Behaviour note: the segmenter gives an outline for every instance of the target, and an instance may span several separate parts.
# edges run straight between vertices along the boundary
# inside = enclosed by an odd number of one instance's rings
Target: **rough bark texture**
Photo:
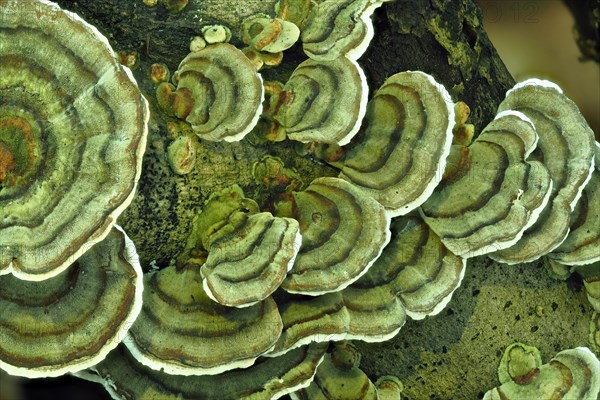
[[[169,141],[165,123],[154,102],[154,89],[148,78],[149,65],[155,62],[166,63],[173,72],[182,58],[187,54],[190,37],[198,35],[200,24],[225,23],[231,27],[234,35],[233,42],[239,44],[236,26],[243,17],[259,11],[272,13],[273,0],[256,0],[241,2],[234,0],[193,0],[181,14],[171,15],[159,4],[155,9],[145,6],[141,0],[63,1],[57,1],[65,8],[77,12],[107,36],[115,49],[138,52],[141,60],[134,74],[151,104],[153,114],[143,173],[135,200],[119,220],[136,243],[145,270],[153,263],[164,267],[182,250],[192,219],[210,193],[234,183],[239,184],[249,196],[265,197],[250,176],[252,162],[267,154],[277,155],[285,160],[287,166],[297,168],[306,186],[315,176],[334,175],[334,170],[314,160],[298,156],[289,142],[267,145],[253,144],[248,140],[233,144],[201,143],[196,169],[187,176],[177,176],[170,169],[164,156]],[[474,399],[497,384],[496,370],[502,349],[517,339],[539,346],[545,362],[559,350],[576,345],[586,345],[589,309],[580,286],[574,291],[566,284],[552,282],[539,264],[517,268],[501,267],[487,259],[479,258],[469,265],[465,282],[441,316],[420,321],[410,321],[394,340],[377,345],[361,344],[364,370],[373,378],[383,374],[396,374],[405,384],[404,397],[411,399]],[[454,101],[462,100],[471,106],[471,121],[480,130],[491,120],[505,92],[514,82],[485,33],[481,13],[474,0],[399,0],[386,4],[374,14],[376,35],[369,49],[359,62],[364,68],[373,92],[387,77],[402,70],[420,70],[431,74],[449,90]],[[284,66],[264,73],[266,78],[284,80],[298,62],[305,58],[298,45],[285,53]],[[548,310],[537,322],[533,310],[537,304]],[[584,314],[585,318],[574,319],[568,316],[576,312]],[[561,333],[570,330],[569,338],[562,338]]]

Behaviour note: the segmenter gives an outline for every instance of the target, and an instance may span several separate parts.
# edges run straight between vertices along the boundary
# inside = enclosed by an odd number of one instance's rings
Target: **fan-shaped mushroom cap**
[[[390,233],[389,229],[390,219],[386,214],[382,206],[373,199],[365,195],[353,185],[338,178],[325,177],[316,179],[303,192],[293,192],[293,211],[295,219],[299,220],[302,237],[302,245],[292,269],[282,284],[282,288],[289,292],[316,295],[343,289],[363,275],[379,256],[383,248],[390,241]]]
[[[357,339],[369,342],[377,342],[387,340],[396,335],[404,324],[407,314],[415,320],[439,313],[449,301],[454,291],[459,285],[464,275],[466,261],[447,250],[436,235],[418,217],[405,217],[394,221],[391,229],[393,238],[369,270],[354,283],[341,291],[313,297],[285,294],[277,291],[275,298],[283,321],[283,332],[271,354],[282,354],[289,349],[314,341]]]
[[[221,306],[208,298],[202,289],[200,273],[195,267],[178,270],[171,266],[160,271],[145,274],[145,290],[142,311],[129,332],[125,343],[136,359],[148,367],[178,375],[190,375],[217,374],[230,369],[251,366],[259,355],[271,349],[280,335],[282,328],[281,319],[274,301],[270,298],[253,306],[241,309]]]
[[[543,365],[538,369],[532,370],[530,374],[515,381],[514,379],[504,384],[487,392],[484,396],[483,400],[552,399],[573,399],[592,400],[597,399],[600,387],[600,364],[598,360],[590,350],[584,347],[579,347],[559,352],[549,363]]]
[[[532,370],[537,369],[542,365],[541,356],[539,350],[535,347],[526,345],[522,343],[513,343],[506,348],[503,353],[498,370],[498,375],[499,381],[503,384],[511,381],[514,379],[525,379]]]
[[[88,247],[106,236],[116,218],[131,202],[140,173],[147,132],[148,107],[129,70],[119,64],[105,37],[75,14],[61,10],[58,6],[47,1],[0,0],[0,7],[0,132],[0,274],[12,273],[21,279],[42,280],[59,274],[85,251]]]
[[[200,138],[213,141],[239,141],[255,126],[262,111],[263,91],[262,80],[251,61],[238,49],[228,43],[218,43],[189,54],[182,61],[177,72],[179,79],[174,101],[180,96],[184,97],[181,101],[192,104],[185,112],[177,116],[190,123],[193,129]]]
[[[201,267],[201,272],[204,279],[203,286],[209,297],[223,305],[241,307],[249,306],[268,297],[280,286],[293,264],[301,243],[301,238],[298,223],[295,219],[274,217],[269,212],[262,212],[248,217],[240,228],[230,234],[223,236],[211,244],[207,260]]]
[[[441,180],[452,141],[452,127],[454,123],[454,106],[446,89],[429,75],[418,71],[397,73],[388,79],[369,102],[363,127],[356,140],[351,143],[348,151],[340,161],[341,177],[353,183],[380,202],[392,216],[404,215],[422,204],[431,194],[434,189]]]
[[[446,248],[424,222],[416,217],[408,217],[395,220],[391,228],[393,239],[384,249],[382,254],[365,275],[343,292],[346,299],[364,293],[364,298],[370,298],[373,304],[372,316],[376,315],[384,303],[378,306],[375,299],[384,298],[383,293],[390,293],[399,297],[409,316],[414,319],[421,319],[428,315],[434,315],[440,312],[450,300],[453,293],[460,284],[465,272],[466,260],[455,255]],[[383,294],[376,297],[375,292]]]
[[[302,28],[301,39],[303,43],[304,52],[312,59],[321,61],[332,60],[339,57],[346,56],[351,59],[356,60],[363,55],[374,35],[374,31],[371,16],[377,7],[387,0],[323,0],[313,6]]]
[[[564,242],[551,253],[547,255],[551,259],[562,264],[571,265],[583,265],[595,262],[600,261],[600,147],[600,143],[596,142],[595,167],[589,182],[585,187],[572,215],[571,220],[570,232]]]
[[[57,376],[87,368],[104,359],[108,352],[116,347],[140,312],[142,300],[142,272],[133,243],[120,228],[113,228],[103,241],[96,244],[65,271],[58,275],[41,282],[33,282],[20,280],[13,276],[0,276],[0,328],[2,335],[0,342],[0,368],[11,374],[33,378]]]
[[[300,346],[313,342],[327,342],[331,340],[337,341],[346,339],[350,322],[350,317],[343,300],[342,292],[329,293],[319,296],[307,296],[295,295],[279,291],[274,296],[283,321],[283,331],[273,350],[264,356],[276,357]]]
[[[289,138],[297,141],[347,144],[358,131],[366,111],[368,88],[365,75],[360,66],[355,62],[344,57],[340,57],[329,61],[318,62],[309,59],[300,64],[292,74],[281,93],[272,97],[274,117],[285,129]]]
[[[534,148],[536,134],[535,129],[528,118],[520,112],[505,112],[497,115],[495,120],[489,124],[469,147],[453,146],[444,178],[432,195],[422,206],[420,211],[425,221],[440,238],[446,247],[456,255],[467,258],[487,253],[512,246],[536,220],[548,201],[552,184],[548,171],[541,162],[525,160]]]
[[[289,48],[298,40],[300,33],[299,28],[291,22],[278,18],[271,18],[259,15],[251,17],[243,22],[242,27],[242,37],[244,42],[259,51],[263,51],[273,53],[281,52]]]
[[[275,399],[306,386],[311,382],[327,348],[327,344],[313,344],[289,352],[278,358],[259,358],[254,365],[246,369],[238,369],[213,376],[175,376],[147,368],[140,364],[121,346],[107,356],[106,360],[93,368],[94,373],[78,374],[82,378],[102,383],[114,399],[160,400],[190,400],[194,399],[213,400],[231,399],[250,400],[268,400]]]
[[[338,399],[355,400],[378,400],[377,388],[363,371],[359,368],[360,362],[360,354],[354,346],[346,342],[339,342],[334,344],[331,353],[326,354],[323,361],[319,366],[313,382],[306,388],[291,394],[291,398],[295,400],[307,399],[316,400]]]
[[[537,222],[527,230],[519,241],[508,249],[490,255],[494,260],[511,264],[533,261],[553,250],[564,241],[568,233],[571,220],[570,215],[592,173],[595,147],[593,132],[575,104],[563,94],[561,89],[551,82],[532,79],[516,85],[513,89],[509,90],[505,99],[499,106],[500,111],[511,109],[521,111],[531,119],[539,136],[539,143],[531,158],[542,161],[549,171],[553,182],[553,187],[549,203]]]

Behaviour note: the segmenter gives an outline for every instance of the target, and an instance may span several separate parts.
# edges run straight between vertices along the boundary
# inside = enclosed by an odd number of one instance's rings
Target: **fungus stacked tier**
[[[570,264],[585,276],[592,299],[597,291],[596,253],[585,245],[597,239],[586,227],[598,220],[593,134],[573,103],[552,83],[532,79],[510,90],[495,119],[473,140],[474,127],[467,124],[468,106],[453,103],[445,87],[424,72],[401,72],[390,77],[369,99],[365,76],[358,62],[373,34],[371,13],[384,2],[372,0],[277,1],[276,16],[253,16],[242,25],[243,51],[225,42],[232,34],[222,26],[206,27],[170,83],[156,78],[157,118],[190,130],[173,141],[166,153],[175,173],[188,174],[194,167],[197,140],[236,142],[251,134],[267,140],[294,140],[308,153],[339,169],[339,177],[320,177],[303,186],[300,177],[273,156],[256,162],[253,169],[254,180],[273,194],[268,202],[260,205],[235,184],[210,195],[194,219],[187,243],[171,265],[147,272],[143,278],[130,242],[112,223],[131,200],[140,171],[148,114],[145,102],[126,69],[117,64],[105,38],[85,22],[47,2],[0,0],[2,6],[19,12],[1,14],[0,65],[13,73],[0,77],[0,203],[1,272],[17,275],[2,277],[0,320],[10,339],[0,343],[1,368],[26,376],[51,376],[93,367],[78,376],[103,383],[114,398],[276,398],[309,385],[316,372],[318,384],[296,394],[299,399],[363,387],[362,398],[398,395],[401,385],[391,377],[374,384],[358,369],[358,353],[347,343],[336,344],[326,356],[327,342],[348,340],[383,341],[397,334],[408,316],[417,320],[440,312],[460,285],[469,257],[486,254],[505,262],[528,262],[545,255],[563,276],[571,272]],[[309,59],[299,64],[286,83],[263,82],[258,69],[274,65],[299,37]],[[74,348],[58,361],[66,337]],[[35,284],[48,295],[26,296]],[[26,323],[42,320],[36,332]],[[59,330],[67,319],[74,331]],[[126,333],[126,341],[108,355]],[[83,309],[64,306],[70,300]],[[108,313],[90,312],[94,306]],[[33,45],[43,39],[48,46]]]
[[[86,368],[102,360],[122,339],[141,309],[142,273],[133,244],[113,222],[131,201],[141,172],[141,162],[147,136],[148,107],[129,70],[120,66],[105,38],[94,27],[50,2],[1,0],[0,6],[0,198],[0,367],[12,374],[33,377],[56,376]]]

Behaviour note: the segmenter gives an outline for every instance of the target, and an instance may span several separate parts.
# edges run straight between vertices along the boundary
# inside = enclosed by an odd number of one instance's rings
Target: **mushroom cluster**
[[[600,392],[600,363],[593,353],[586,347],[582,347],[561,351],[546,364],[542,365],[538,349],[519,343],[506,347],[499,369],[499,378],[501,385],[485,393],[483,400],[516,399],[575,399],[588,400],[597,399]]]
[[[20,279],[41,280],[55,276],[62,272],[91,246],[108,235],[116,219],[132,200],[141,171],[141,163],[147,135],[148,107],[129,70],[119,64],[105,37],[75,14],[64,11],[53,3],[42,1],[16,1],[2,0],[0,17],[0,66],[2,70],[0,91],[0,274],[12,273]]]
[[[0,298],[0,325],[11,334],[0,345],[0,366],[11,373],[28,376],[54,376],[69,372],[104,385],[114,398],[276,398],[305,387],[294,398],[399,398],[401,384],[391,376],[373,384],[358,367],[359,354],[343,340],[384,341],[396,335],[408,317],[417,320],[440,313],[463,279],[468,258],[484,255],[505,263],[530,262],[543,256],[556,274],[581,273],[593,305],[600,306],[598,230],[598,143],[577,108],[554,83],[530,79],[509,91],[495,118],[473,139],[476,128],[468,124],[468,106],[453,102],[448,91],[429,74],[410,70],[392,75],[369,99],[365,75],[357,61],[373,36],[371,15],[385,0],[278,0],[273,15],[252,15],[241,25],[242,51],[231,44],[232,30],[221,25],[205,25],[171,79],[165,65],[154,64],[151,80],[156,87],[157,119],[177,132],[165,153],[174,172],[183,176],[197,167],[196,147],[203,141],[233,143],[252,133],[269,141],[293,140],[300,151],[337,169],[338,176],[321,176],[304,185],[301,174],[273,156],[257,161],[251,169],[257,186],[270,196],[252,198],[235,185],[210,194],[192,221],[187,241],[171,263],[142,273],[129,239],[113,222],[131,200],[140,171],[148,118],[147,106],[128,70],[119,66],[105,38],[79,18],[44,0],[27,0],[19,13],[0,13],[0,65],[11,73],[0,79],[0,274],[7,273]],[[523,357],[522,364],[503,362],[502,386],[487,394],[488,398],[529,395],[550,381],[569,392],[598,393],[597,360],[582,348],[560,353],[546,368],[528,348],[515,346],[507,359]],[[284,83],[262,81],[262,69],[279,65],[284,51],[300,40],[309,59],[300,63]],[[555,376],[567,370],[576,378],[568,382]],[[27,41],[49,39],[46,47],[27,45]],[[2,7],[17,8],[16,0],[0,0]],[[69,352],[57,351],[69,335]],[[73,329],[59,331],[66,322]],[[75,45],[85,39],[89,46]]]
[[[52,2],[30,0],[24,1],[2,0],[0,7],[0,183],[0,368],[11,374],[34,378],[57,376],[82,370],[98,363],[121,341],[141,310],[143,284],[141,267],[133,243],[114,221],[132,200],[140,174],[148,127],[148,104],[142,95],[129,69],[120,65],[106,38],[77,15],[63,10]]]

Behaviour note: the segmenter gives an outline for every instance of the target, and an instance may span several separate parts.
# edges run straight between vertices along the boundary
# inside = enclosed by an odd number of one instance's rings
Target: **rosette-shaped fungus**
[[[481,133],[477,139],[468,147],[453,145],[443,180],[420,210],[424,220],[454,254],[466,258],[484,254],[509,247],[519,240],[524,231],[534,223],[548,202],[552,185],[549,173],[541,162],[525,160],[534,149],[537,139],[535,128],[526,116],[518,112],[505,112],[499,114]]]
[[[518,377],[514,377],[500,386],[489,391],[484,395],[483,400],[559,399],[596,400],[599,393],[600,387],[600,364],[598,360],[590,350],[584,347],[580,347],[559,352],[549,363],[531,370],[526,374]]]
[[[75,14],[61,10],[56,4],[45,1],[0,0],[0,7],[0,129],[0,274],[12,273],[21,279],[42,280],[59,274],[94,243],[106,237],[117,217],[131,201],[141,172],[141,163],[146,141],[148,113],[147,104],[128,69],[119,64],[105,37]]]
[[[228,43],[218,43],[188,54],[181,62],[177,71],[178,83],[176,90],[167,83],[161,84],[157,90],[162,108],[181,119],[185,119],[200,138],[212,141],[239,141],[255,126],[262,111],[263,92],[262,79],[249,59],[238,49]]]
[[[125,343],[136,359],[148,367],[177,375],[190,375],[217,374],[227,370],[251,366],[259,355],[271,349],[280,335],[282,328],[281,319],[275,303],[271,297],[253,306],[242,309],[222,306],[209,299],[202,289],[202,283],[199,270],[193,266],[179,269],[171,267],[145,275],[145,288],[142,311],[130,330]]]
[[[533,261],[553,250],[563,242],[568,234],[571,221],[571,213],[592,173],[594,154],[594,134],[574,103],[564,95],[558,86],[550,82],[532,79],[517,85],[507,92],[506,99],[499,105],[499,110],[518,110],[531,119],[539,136],[539,142],[531,158],[543,162],[549,171],[553,182],[553,186],[549,203],[535,224],[527,230],[519,241],[508,249],[490,255],[494,260],[511,264]]]
[[[346,56],[351,59],[356,60],[363,55],[374,35],[374,31],[371,16],[377,7],[381,6],[383,2],[391,0],[324,0],[313,5],[302,27],[301,39],[303,44],[304,52],[312,59],[321,61],[332,60],[339,57]]]
[[[297,400],[303,399],[320,400],[335,399],[358,400],[376,400],[380,399],[379,389],[359,367],[361,355],[354,346],[346,342],[339,342],[334,344],[331,353],[326,354],[323,361],[319,366],[313,382],[306,388],[291,394],[291,398]],[[402,389],[402,385],[400,381],[391,377],[386,376],[384,380],[378,381],[381,385],[386,399],[400,399],[400,393]]]
[[[160,400],[191,400],[195,399],[212,400],[234,399],[247,400],[268,400],[275,399],[306,386],[311,382],[327,348],[327,344],[313,344],[295,350],[277,358],[259,358],[255,364],[249,368],[230,371],[214,376],[175,376],[147,368],[140,364],[121,346],[107,356],[106,360],[94,367],[91,372],[77,375],[82,378],[101,383],[114,399]]]
[[[381,205],[351,184],[338,178],[323,177],[315,179],[303,192],[293,192],[289,213],[299,222],[302,236],[302,244],[292,269],[280,287],[291,293],[315,295],[343,289],[362,276],[379,256],[383,248],[390,240],[390,219]]]
[[[271,18],[259,15],[251,17],[243,22],[242,27],[242,38],[244,42],[256,50],[272,53],[284,51],[293,45],[298,40],[300,32],[298,27],[292,23],[279,18]]]
[[[422,204],[431,194],[434,189],[441,180],[452,141],[452,128],[454,121],[454,106],[447,91],[429,75],[421,72],[401,72],[387,79],[383,85],[369,102],[363,127],[341,160],[334,164],[342,169],[340,176],[356,185],[380,202],[392,216],[404,215]]]
[[[142,272],[133,244],[121,229],[113,228],[103,241],[96,244],[65,271],[56,276],[40,282],[23,281],[11,276],[0,276],[0,328],[2,335],[0,342],[0,368],[11,374],[33,378],[57,376],[87,368],[101,361],[123,338],[140,311],[142,303]]]
[[[285,129],[287,136],[291,139],[304,142],[336,143],[340,145],[347,144],[358,131],[366,111],[368,88],[364,73],[359,65],[345,57],[339,57],[330,61],[320,61],[306,60],[297,67],[285,85],[283,91],[271,98],[271,107],[274,117]]]
[[[571,216],[571,222],[570,231],[564,242],[551,253],[547,257],[558,263],[572,266],[589,264],[595,262],[600,261],[600,143],[596,142],[595,161],[595,167],[590,180],[583,190],[582,195],[575,208],[574,212]]]

